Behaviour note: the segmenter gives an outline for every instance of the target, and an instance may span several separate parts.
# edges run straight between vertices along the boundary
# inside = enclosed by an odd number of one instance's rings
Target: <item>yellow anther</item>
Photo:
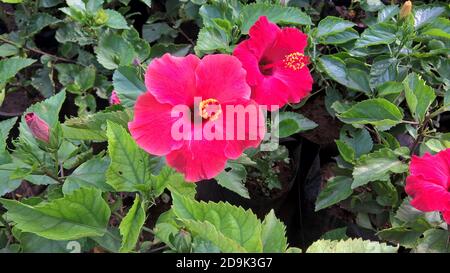
[[[307,57],[303,54],[299,52],[295,52],[290,54],[289,54],[284,57],[283,62],[285,67],[294,71],[297,71],[303,68],[308,62],[308,57]]]
[[[218,100],[211,98],[207,99],[200,102],[199,107],[199,115],[204,119],[208,119],[211,121],[217,120],[220,115],[222,112],[221,106]]]

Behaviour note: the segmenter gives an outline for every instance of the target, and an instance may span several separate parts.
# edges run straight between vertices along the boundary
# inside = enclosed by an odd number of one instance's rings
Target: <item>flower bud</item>
[[[104,11],[106,10],[101,9],[97,11],[95,18],[95,22],[97,25],[101,25],[105,24],[108,20],[108,14]]]
[[[110,105],[116,105],[121,103],[120,98],[118,96],[116,91],[112,91],[112,93],[109,100]]]
[[[32,135],[37,139],[46,143],[49,143],[50,139],[50,129],[47,123],[34,113],[27,113],[25,116],[25,121],[31,131]]]
[[[400,19],[404,19],[405,18],[411,14],[412,6],[412,2],[410,1],[406,1],[403,5],[400,11],[400,16],[399,14]]]

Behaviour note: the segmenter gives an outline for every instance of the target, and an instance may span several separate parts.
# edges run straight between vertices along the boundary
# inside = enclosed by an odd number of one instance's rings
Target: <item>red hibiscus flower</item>
[[[176,57],[166,54],[160,58],[153,60],[146,71],[145,82],[148,92],[138,97],[135,105],[134,120],[128,124],[131,134],[139,146],[151,154],[166,157],[167,164],[185,175],[186,180],[192,182],[215,177],[224,169],[228,159],[237,159],[246,148],[258,146],[264,134],[264,119],[262,113],[255,102],[250,99],[251,90],[246,81],[246,73],[238,59],[232,56],[220,54],[207,56],[201,59],[192,54],[185,57]],[[230,111],[235,107],[240,109],[246,122],[238,122],[238,113]],[[182,106],[192,111],[187,115],[172,112]],[[196,128],[202,132],[208,130],[215,134],[213,138],[197,134]],[[179,127],[183,129],[182,138],[177,135],[179,131]],[[250,107],[258,110],[245,112]]]
[[[438,211],[442,212],[445,221],[450,224],[450,148],[440,152],[435,155],[425,154],[423,157],[413,156],[410,166],[410,174],[407,178],[405,192],[412,197],[411,205],[419,210],[426,212],[434,211]]]
[[[295,28],[285,28],[281,29],[275,24],[270,22],[264,15],[250,28],[249,34],[250,38],[238,44],[233,53],[242,63],[247,72],[247,81],[252,88],[252,98],[259,104],[268,106],[271,111],[283,106],[287,103],[297,103],[303,98],[309,94],[312,89],[313,80],[308,69],[307,65],[309,61],[308,57],[304,55],[304,49],[307,44],[307,35]]]

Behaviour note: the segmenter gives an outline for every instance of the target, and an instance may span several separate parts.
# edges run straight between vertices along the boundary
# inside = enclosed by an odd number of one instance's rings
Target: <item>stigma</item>
[[[221,106],[218,100],[211,98],[207,99],[200,102],[199,107],[199,115],[204,119],[208,120],[213,121],[218,119],[222,112]]]
[[[294,71],[297,71],[301,69],[306,65],[308,64],[308,57],[306,56],[302,53],[298,52],[294,52],[289,54],[284,57],[283,62],[285,68],[290,69]]]

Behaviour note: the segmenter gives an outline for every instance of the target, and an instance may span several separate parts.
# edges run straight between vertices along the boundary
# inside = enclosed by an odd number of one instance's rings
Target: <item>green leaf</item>
[[[140,197],[137,193],[133,205],[128,212],[121,222],[119,227],[120,233],[122,237],[122,244],[119,252],[129,252],[134,249],[139,238],[140,233],[143,226],[145,222],[146,216],[144,202],[140,201]]]
[[[375,12],[381,9],[385,6],[381,0],[361,0],[360,3],[363,10],[369,12]]]
[[[247,175],[246,169],[244,165],[230,162],[228,162],[226,168],[218,175],[214,178],[217,180],[218,184],[236,193],[245,198],[250,198],[247,188],[245,187],[245,183]]]
[[[199,32],[196,45],[194,49],[197,55],[201,56],[206,54],[213,53],[217,51],[225,53],[231,53],[231,49],[230,44],[231,40],[230,33],[223,29],[219,27],[203,27]]]
[[[22,3],[24,1],[22,0],[1,0],[1,2],[14,4],[18,3]]]
[[[2,203],[7,210],[8,219],[16,223],[16,227],[25,232],[30,232],[51,240],[73,240],[90,236],[101,236],[105,233],[111,212],[107,204],[101,195],[101,191],[91,188],[81,188],[73,193],[47,203],[44,202],[34,206],[27,205],[14,200],[0,199],[0,203]]]
[[[107,26],[114,29],[130,29],[130,28],[127,23],[127,22],[123,16],[123,15],[116,11],[111,9],[107,9],[103,11],[105,11],[108,17],[108,18],[105,24]]]
[[[391,81],[395,81],[398,75],[397,68],[397,59],[393,58],[376,58],[373,63],[371,67],[370,74],[370,85],[372,88],[376,88],[385,83]]]
[[[179,173],[175,173],[169,177],[167,184],[167,188],[172,192],[176,192],[180,194],[181,195],[194,199],[197,192],[196,189],[196,183],[190,183],[185,181],[183,175]]]
[[[349,88],[363,92],[367,94],[371,92],[370,88],[367,85],[367,76],[365,72],[360,69],[356,68],[352,68],[348,70],[346,64],[343,60],[336,56],[331,55],[327,55],[319,58],[318,66],[330,77],[334,80],[343,85]],[[350,76],[351,73],[355,73],[356,70],[357,76]]]
[[[32,112],[36,113],[40,118],[47,122],[47,123],[51,129],[57,124],[59,119],[58,114],[64,102],[66,97],[66,92],[62,91],[57,94],[43,101],[34,104],[27,109],[24,114]],[[24,117],[22,115],[22,120],[21,124],[23,124]]]
[[[178,34],[178,32],[174,29],[169,26],[166,22],[156,22],[158,23],[147,24],[143,25],[142,30],[142,36],[146,41],[151,43],[158,40],[162,37],[165,36],[163,37],[169,36],[167,37],[175,38]]]
[[[69,175],[66,179],[63,186],[62,190],[64,194],[69,194],[78,189],[82,187],[92,187],[100,190],[104,192],[113,191],[112,187],[105,182],[106,178],[105,173],[109,165],[109,161],[108,158],[94,158],[87,161],[82,164]]]
[[[396,33],[397,29],[392,24],[386,23],[380,23],[373,25],[368,28],[362,33],[360,39],[356,40],[355,47],[357,48],[383,44],[390,44],[394,42],[396,38]]]
[[[146,152],[139,148],[134,140],[123,127],[112,122],[108,121],[107,123],[108,149],[111,163],[106,173],[107,183],[113,187],[117,191],[122,191],[133,192],[139,190],[137,186],[151,183],[151,173],[149,168],[150,164],[150,157]]]
[[[413,248],[417,244],[417,240],[422,236],[422,232],[416,231],[406,227],[398,226],[400,227],[394,227],[387,229],[382,230],[376,234],[381,238],[381,239],[387,241],[399,244],[402,246],[409,248]]]
[[[146,92],[146,88],[144,82],[140,77],[139,72],[136,67],[127,66],[125,67],[120,67],[114,72],[113,77],[113,82],[114,88],[118,95],[121,101],[121,104],[127,107],[133,107],[136,100],[138,96]]]
[[[352,179],[348,177],[344,176],[337,176],[328,180],[326,185],[321,191],[318,196],[315,205],[315,212],[325,208],[329,207],[342,201],[348,198],[352,193],[351,184],[352,186]]]
[[[327,240],[345,240],[349,238],[347,235],[347,227],[341,227],[343,228],[338,228],[328,231],[322,235],[320,239]]]
[[[345,20],[341,18],[332,16],[327,16],[319,22],[317,29],[317,33],[316,36],[317,38],[334,34],[340,33],[348,29],[349,28],[351,28],[356,25],[353,22]]]
[[[359,158],[361,155],[369,153],[373,147],[373,142],[369,132],[365,129],[357,129],[350,126],[344,126],[340,132],[340,140],[350,147],[351,147],[355,154],[355,159]]]
[[[46,98],[48,98],[55,94],[55,90],[54,83],[52,78],[50,77],[54,74],[53,73],[51,69],[47,67],[46,67],[36,70],[35,74],[32,78],[31,85],[35,88]]]
[[[450,249],[448,243],[448,231],[441,229],[430,229],[425,232],[422,239],[420,239],[418,244],[414,252],[423,253],[450,253]]]
[[[110,121],[121,125],[126,128],[128,123],[131,119],[131,114],[126,110],[122,110],[121,106],[116,106],[93,114],[89,114],[78,117],[67,119],[63,127],[64,136],[69,139],[84,140],[107,141],[106,132],[106,122]]]
[[[21,183],[21,179],[11,179],[10,176],[12,175],[13,171],[9,170],[0,170],[0,196],[6,195],[5,194],[13,191],[19,187]],[[5,168],[5,165],[1,166]]]
[[[403,83],[405,90],[405,95],[407,103],[411,113],[415,118],[418,122],[423,122],[426,114],[430,106],[436,97],[434,90],[429,86],[426,85],[425,81],[421,79],[419,75],[415,73],[411,73],[404,79]]]
[[[348,29],[344,31],[334,34],[328,35],[324,37],[320,38],[320,43],[323,44],[327,44],[334,45],[343,44],[355,39],[357,39],[360,37],[357,31],[353,29]]]
[[[235,207],[230,204],[221,202],[217,203],[211,203],[199,202],[182,196],[174,192],[172,193],[173,201],[173,212],[186,227],[190,231],[196,236],[212,242],[215,245],[223,252],[262,252],[263,250],[261,235],[262,228],[261,223],[253,213],[240,207]]]
[[[85,242],[85,240],[71,241],[62,241],[50,240],[39,236],[32,233],[25,232],[21,232],[17,239],[19,240],[22,248],[22,253],[69,253],[73,250],[70,247],[70,242],[75,244],[79,244],[80,248],[79,250],[82,251],[82,246]]]
[[[381,127],[392,126],[400,123],[403,117],[402,113],[398,107],[387,100],[382,98],[378,98],[374,99],[369,99],[358,103],[354,105],[348,110],[338,115],[338,116],[343,122],[353,124],[370,124]]]
[[[6,44],[4,44],[0,45],[0,57],[6,57],[15,55],[19,52],[17,47],[13,45],[4,43]]]
[[[339,140],[335,140],[337,147],[342,158],[349,163],[353,163],[355,159],[355,150],[349,145],[343,141]]]
[[[56,24],[57,23],[61,21],[57,18],[49,14],[45,13],[35,13],[29,18],[29,22],[25,27],[25,29],[24,29],[27,34],[27,36],[31,36],[39,32],[44,28],[50,25]]]
[[[33,64],[36,60],[31,59],[27,58],[16,57],[12,57],[12,58],[0,60],[0,85],[6,83],[9,79],[13,77],[22,69]]]
[[[398,247],[389,246],[384,243],[375,242],[359,238],[357,239],[350,239],[337,241],[325,240],[319,240],[315,242],[307,249],[306,253],[397,253]]]
[[[5,149],[6,141],[9,135],[10,130],[11,130],[16,123],[18,118],[16,117],[8,119],[1,121],[0,122],[0,151],[2,151]]]
[[[279,24],[294,25],[312,25],[311,18],[307,14],[303,12],[299,9],[294,7],[289,7],[278,5],[271,5],[263,3],[256,3],[244,6],[241,13],[241,18],[242,22],[241,27],[241,31],[243,34],[247,34],[251,26],[258,20],[260,16],[266,16],[269,21]]]
[[[390,5],[386,6],[378,12],[377,18],[377,22],[379,23],[381,22],[385,22],[397,15],[399,11],[399,7],[396,5]]]
[[[100,37],[99,43],[95,50],[97,57],[98,62],[108,69],[115,69],[121,66],[131,65],[133,61],[136,56],[133,46],[126,40],[117,34],[111,32],[107,32],[106,34]]]
[[[279,115],[279,138],[287,137],[296,133],[302,132],[316,128],[318,125],[314,122],[308,119],[302,115],[298,113],[294,112],[281,112]]]
[[[372,153],[362,156],[357,162],[355,167],[353,171],[353,178],[352,189],[353,189],[366,184],[372,181],[389,181],[391,173],[402,173],[408,171],[408,165],[407,165],[398,159],[398,155],[391,150],[387,148],[383,148]]]
[[[287,239],[285,235],[286,231],[286,227],[280,220],[276,218],[274,211],[275,210],[271,210],[266,216],[262,224],[262,234],[263,252],[268,253],[282,253],[286,252],[288,244]]]
[[[420,6],[415,9],[414,14],[414,25],[415,29],[419,29],[427,24],[432,22],[442,14],[446,11],[444,7],[432,6]]]

